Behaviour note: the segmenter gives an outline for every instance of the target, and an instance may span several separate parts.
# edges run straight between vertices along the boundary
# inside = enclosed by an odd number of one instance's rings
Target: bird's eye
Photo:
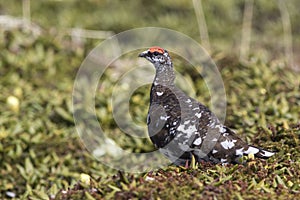
[[[157,56],[159,54],[156,50],[153,54],[153,55]]]

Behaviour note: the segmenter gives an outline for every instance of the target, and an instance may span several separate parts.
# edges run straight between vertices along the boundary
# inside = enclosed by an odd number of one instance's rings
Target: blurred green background
[[[250,43],[243,43],[242,27],[245,14],[245,2],[248,2],[248,15],[251,1],[226,0],[202,0],[202,8],[193,6],[196,1],[164,0],[142,1],[52,0],[28,1],[12,0],[8,1],[0,0],[0,49],[0,171],[0,199],[14,198],[37,199],[65,199],[69,197],[73,199],[103,199],[118,198],[170,199],[181,198],[224,199],[278,198],[295,199],[299,196],[300,180],[299,148],[300,78],[299,72],[300,32],[299,13],[300,1],[296,0],[282,1],[254,0],[252,20],[246,22],[252,22]],[[119,173],[101,164],[87,151],[79,138],[75,129],[72,113],[72,91],[76,73],[87,54],[103,40],[113,34],[134,28],[148,26],[171,28],[182,33],[205,45],[210,44],[210,54],[217,64],[223,79],[227,96],[227,113],[226,124],[237,131],[241,138],[250,143],[259,145],[278,152],[275,157],[267,161],[251,161],[248,166],[209,166],[205,164],[191,170],[171,166],[153,173],[135,174]],[[111,114],[110,97],[116,80],[112,78],[118,69],[113,63],[103,77],[105,84],[101,85],[96,96],[96,114],[102,126],[112,139],[123,148],[133,152],[146,152],[155,149],[149,140],[129,137],[117,127]],[[130,113],[138,123],[145,125],[149,99],[149,85],[139,88],[130,99]],[[183,68],[188,63],[174,54],[175,69],[192,82],[197,98],[209,106],[210,96],[204,81],[193,76],[196,72]],[[77,38],[71,33],[72,28],[103,31],[97,33],[99,38]],[[199,19],[196,13],[204,15],[209,39],[201,39],[198,23]],[[130,67],[133,56],[129,55],[119,60],[121,64]],[[93,180],[89,183],[85,183],[81,173],[88,174]],[[251,47],[241,57],[241,48]],[[31,25],[22,22],[22,18],[32,21]],[[71,187],[67,193],[60,192]],[[200,30],[206,32],[202,24]]]
[[[113,31],[115,33],[138,27],[152,26],[165,27],[179,31],[199,41],[199,30],[193,1],[187,1],[171,0],[159,1],[155,0],[150,2],[146,0],[136,1],[132,0],[126,1],[92,1],[94,0],[82,1],[71,0],[59,1],[42,0],[40,1],[31,1],[30,8],[30,12],[32,21],[47,29],[53,28],[59,30],[63,30],[67,28],[76,27],[97,30]],[[281,0],[272,2],[265,0],[260,0],[253,3],[252,32],[252,46],[263,46],[269,51],[273,51],[282,52],[284,38],[283,20],[285,20],[285,15],[282,11],[288,12],[292,33],[294,46],[296,51],[299,44],[299,36],[300,26],[298,22],[299,17],[299,1],[295,0],[284,1],[283,5]],[[205,17],[208,33],[214,50],[219,50],[231,52],[239,48],[241,38],[243,18],[245,13],[245,2],[252,2],[250,1],[236,1],[232,0],[226,1],[213,0],[209,1],[202,1],[202,11]],[[23,9],[21,2],[12,0],[8,2],[4,1],[1,4],[1,14],[7,14],[18,17],[22,17]],[[195,9],[199,10],[199,6]]]

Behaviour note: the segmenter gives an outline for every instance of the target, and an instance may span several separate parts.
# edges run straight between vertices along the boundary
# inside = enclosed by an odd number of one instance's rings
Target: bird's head
[[[162,48],[157,46],[152,46],[154,47],[151,47],[147,50],[139,54],[139,57],[141,57],[145,58],[152,63],[153,63],[155,67],[162,65],[170,65],[171,67],[171,59],[169,55],[168,51]]]

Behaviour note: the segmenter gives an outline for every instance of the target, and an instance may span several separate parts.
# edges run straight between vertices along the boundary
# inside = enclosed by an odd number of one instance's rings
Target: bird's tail
[[[250,145],[249,144],[247,151],[246,149],[243,153],[247,155],[252,154],[256,157],[261,158],[267,159],[268,158],[274,155],[276,153],[262,149],[261,148]]]

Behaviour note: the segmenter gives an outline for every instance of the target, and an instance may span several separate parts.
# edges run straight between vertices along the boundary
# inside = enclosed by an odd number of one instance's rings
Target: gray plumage
[[[249,145],[243,141],[231,130],[222,124],[214,114],[205,106],[196,100],[188,96],[174,85],[175,75],[171,59],[167,50],[160,47],[152,47],[138,55],[144,57],[154,65],[156,70],[156,74],[151,88],[150,97],[150,105],[147,119],[148,131],[151,140],[155,146],[175,164],[182,165],[191,160],[193,155],[198,162],[202,160],[217,163],[239,163],[242,156],[252,154],[256,157],[263,158],[267,158],[273,155],[274,153]]]

